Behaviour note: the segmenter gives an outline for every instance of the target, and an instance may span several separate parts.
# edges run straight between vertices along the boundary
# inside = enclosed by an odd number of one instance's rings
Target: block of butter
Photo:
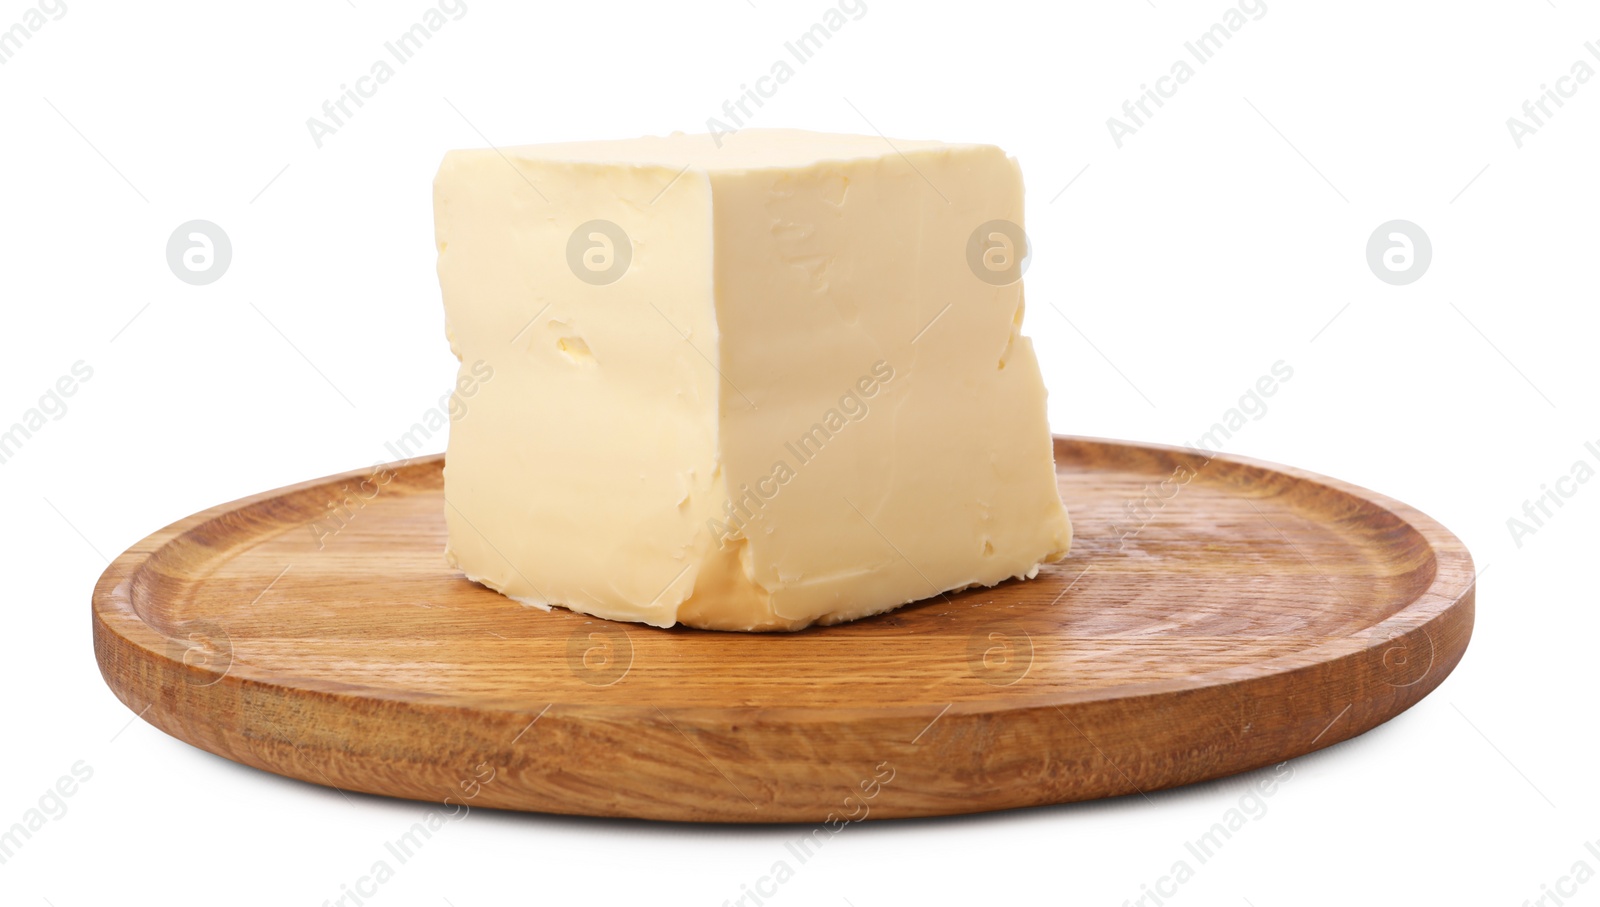
[[[1035,576],[1041,565],[1065,557],[1072,531],[1057,489],[1043,383],[1030,341],[1022,335],[1023,191],[1018,164],[997,147],[780,130],[747,130],[728,135],[690,135],[448,152],[433,184],[439,274],[451,347],[477,388],[451,427],[444,471],[449,562],[470,578],[523,602],[617,620],[724,630],[789,630],[856,619],[963,588]]]

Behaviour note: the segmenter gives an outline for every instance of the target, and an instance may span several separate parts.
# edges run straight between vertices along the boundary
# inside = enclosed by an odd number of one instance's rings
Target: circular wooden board
[[[1153,791],[1269,765],[1362,733],[1410,707],[1438,685],[1464,654],[1473,622],[1473,564],[1462,543],[1423,513],[1374,493],[1293,469],[1165,447],[1061,437],[1054,442],[1060,488],[1076,527],[1072,556],[1031,580],[932,599],[872,619],[789,634],[745,634],[654,628],[523,607],[445,568],[441,457],[317,480],[204,511],[155,533],[116,559],[93,592],[95,652],[108,685],[129,708],[174,737],[247,765],[336,788],[475,807],[691,821],[848,823],[862,819],[967,813]]]

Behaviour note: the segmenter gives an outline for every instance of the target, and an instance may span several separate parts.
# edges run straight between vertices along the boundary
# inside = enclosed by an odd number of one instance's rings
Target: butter
[[[789,630],[856,619],[954,590],[1032,576],[1067,553],[1072,530],[1057,490],[1043,384],[1022,320],[1023,189],[1018,164],[995,147],[778,130],[747,130],[726,136],[691,135],[448,152],[434,182],[438,267],[451,349],[463,363],[488,362],[495,372],[450,431],[445,473],[448,562],[472,579],[522,602],[625,621],[727,630]]]

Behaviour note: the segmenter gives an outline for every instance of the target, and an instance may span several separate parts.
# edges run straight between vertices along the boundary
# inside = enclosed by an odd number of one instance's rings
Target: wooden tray
[[[461,805],[589,815],[722,822],[834,822],[975,812],[1146,792],[1270,765],[1365,732],[1415,704],[1447,676],[1467,647],[1473,619],[1474,566],[1462,543],[1423,513],[1377,494],[1290,468],[1163,447],[1059,436],[1054,443],[1060,486],[1076,526],[1073,556],[1031,580],[939,598],[847,625],[774,636],[651,628],[523,607],[446,569],[440,456],[393,466],[389,482],[361,485],[369,470],[314,481],[210,509],[158,531],[116,559],[93,592],[94,650],[108,685],[132,711],[176,738],[244,764],[335,788]],[[358,505],[331,523],[328,505],[349,495]]]

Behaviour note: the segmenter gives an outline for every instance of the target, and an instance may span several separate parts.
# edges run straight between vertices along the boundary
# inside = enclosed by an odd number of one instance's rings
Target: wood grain
[[[831,821],[966,813],[1146,792],[1266,766],[1360,734],[1409,708],[1439,684],[1465,652],[1473,621],[1474,566],[1462,543],[1423,513],[1377,494],[1290,468],[1170,448],[1058,436],[1055,446],[1059,483],[1076,525],[1073,556],[1031,580],[937,598],[859,622],[786,634],[735,634],[616,623],[523,607],[445,568],[440,456],[317,480],[207,510],[158,531],[118,557],[93,592],[94,648],[107,684],[128,707],[174,737],[238,762],[323,785],[441,803],[561,813],[717,822]]]

